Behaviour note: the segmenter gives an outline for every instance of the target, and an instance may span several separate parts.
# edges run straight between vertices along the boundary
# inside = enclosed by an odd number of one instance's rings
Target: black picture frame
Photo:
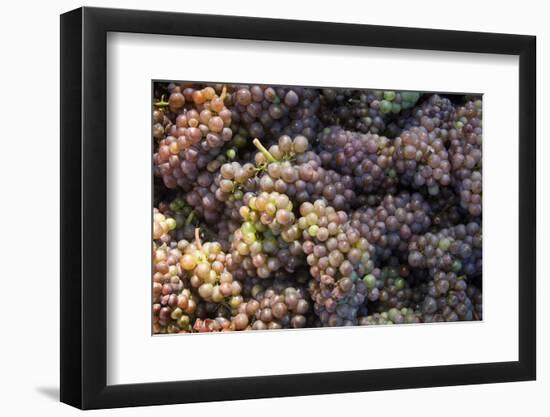
[[[532,36],[287,20],[83,7],[61,15],[61,347],[61,401],[82,409],[89,409],[321,394],[532,380],[536,379],[536,119],[536,38]],[[507,362],[284,375],[107,386],[106,240],[107,236],[107,186],[106,41],[108,32],[122,32],[363,46],[515,55],[519,57],[519,276],[519,361]]]

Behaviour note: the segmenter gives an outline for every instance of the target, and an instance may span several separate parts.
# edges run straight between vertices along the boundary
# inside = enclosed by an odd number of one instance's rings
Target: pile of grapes
[[[480,96],[372,90],[177,82],[154,84],[152,111],[153,164],[154,168],[152,328],[154,334],[208,332],[482,320],[482,104]]]

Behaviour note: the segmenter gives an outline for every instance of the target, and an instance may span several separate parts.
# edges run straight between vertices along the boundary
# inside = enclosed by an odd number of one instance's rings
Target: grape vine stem
[[[201,251],[202,253],[202,249],[203,250],[201,241],[200,236],[200,228],[195,228],[195,242],[200,252]]]
[[[263,145],[258,138],[254,138],[253,143],[258,150],[263,154],[268,161],[273,162],[278,162],[273,156]]]
[[[158,107],[165,107],[169,106],[169,102],[164,101],[165,96],[163,95],[162,94],[160,101],[159,101],[153,104]]]
[[[186,226],[191,224],[194,219],[195,212],[193,211],[191,211],[189,215],[187,217],[185,223]]]

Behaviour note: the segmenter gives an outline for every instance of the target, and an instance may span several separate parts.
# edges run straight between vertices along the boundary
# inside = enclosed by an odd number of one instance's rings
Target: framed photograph
[[[61,15],[61,402],[86,409],[534,380],[536,375],[535,37],[531,36],[227,16],[90,8],[84,7]]]

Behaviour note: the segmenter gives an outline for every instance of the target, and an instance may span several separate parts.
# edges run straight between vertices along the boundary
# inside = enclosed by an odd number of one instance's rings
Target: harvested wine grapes
[[[482,153],[483,105],[481,96],[394,90],[175,81],[153,83],[151,131],[153,184],[152,233],[152,334],[207,333],[304,329],[316,327],[359,326],[395,325],[482,320]]]

